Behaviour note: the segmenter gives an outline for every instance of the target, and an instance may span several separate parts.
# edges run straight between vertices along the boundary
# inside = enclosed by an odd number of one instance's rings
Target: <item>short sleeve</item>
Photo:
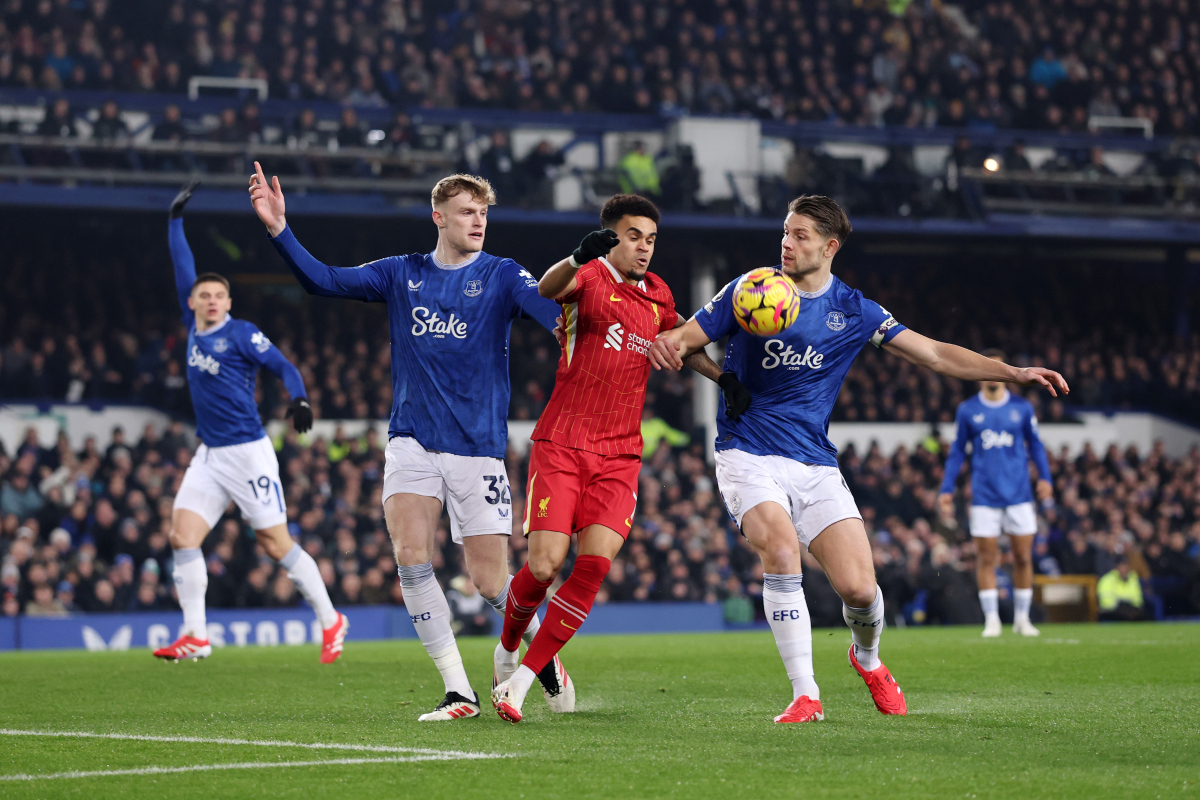
[[[900,332],[906,329],[903,325],[899,324],[887,310],[874,301],[863,299],[861,303],[863,318],[863,331],[869,334],[869,340],[871,344],[878,348],[889,342]]]
[[[594,262],[588,262],[576,273],[576,288],[571,292],[558,299],[558,302],[563,305],[571,304],[580,302],[586,294],[588,285],[592,281],[595,271]]]
[[[733,287],[740,277],[725,286],[702,308],[694,314],[694,318],[711,341],[715,342],[734,332],[737,328],[732,308],[732,299]]]

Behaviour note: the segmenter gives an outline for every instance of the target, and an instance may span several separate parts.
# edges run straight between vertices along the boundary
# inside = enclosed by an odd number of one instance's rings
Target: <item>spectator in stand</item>
[[[643,142],[639,140],[633,143],[632,148],[619,162],[619,179],[622,192],[643,195],[656,200],[661,194],[658,169],[653,157],[647,153]]]
[[[1121,558],[1115,568],[1102,576],[1097,585],[1097,596],[1100,612],[1100,619],[1108,621],[1139,621],[1145,619],[1144,599],[1139,576],[1131,568],[1126,558]]]

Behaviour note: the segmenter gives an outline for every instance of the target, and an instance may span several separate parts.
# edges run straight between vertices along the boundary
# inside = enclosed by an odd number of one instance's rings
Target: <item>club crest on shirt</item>
[[[1010,411],[1010,417],[1011,421],[1015,423],[1020,421],[1020,413],[1014,409]]]
[[[464,294],[468,297],[475,297],[483,293],[482,282],[479,280],[470,280],[466,282],[464,289]]]
[[[228,340],[225,338],[219,338],[214,341],[213,346],[214,352],[221,354],[227,351],[229,346]]]
[[[847,324],[844,313],[838,311],[831,311],[828,315],[825,324],[831,330],[836,332],[844,330]]]

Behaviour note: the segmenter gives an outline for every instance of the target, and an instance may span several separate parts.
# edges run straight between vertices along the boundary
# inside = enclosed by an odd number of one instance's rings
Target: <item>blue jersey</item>
[[[535,278],[515,262],[481,252],[461,265],[444,265],[432,254],[416,254],[384,258],[355,268],[331,268],[314,259],[298,242],[288,227],[272,241],[307,292],[387,304],[390,330],[393,401],[388,437],[410,436],[429,450],[468,456],[504,457],[507,449],[507,416],[510,402],[509,343],[512,320],[519,316],[532,317],[551,331],[561,310],[556,302],[539,296]]]
[[[946,461],[941,493],[954,492],[955,481],[964,463],[968,443],[972,446],[971,467],[972,505],[1000,508],[1032,501],[1033,497],[1029,480],[1028,459],[1032,458],[1042,479],[1051,480],[1047,454],[1038,434],[1036,417],[1032,405],[1022,398],[1006,393],[1005,399],[993,403],[976,394],[959,405],[956,416],[957,434]]]
[[[887,311],[832,275],[824,288],[816,292],[801,292],[801,305],[796,321],[784,332],[770,337],[751,336],[736,323],[732,306],[738,277],[724,288],[694,317],[711,341],[730,336],[723,369],[734,372],[753,395],[750,406],[737,422],[725,416],[722,396],[717,416],[716,450],[736,449],[758,455],[778,455],[812,465],[837,466],[837,450],[827,437],[830,416],[845,377],[856,356],[869,341],[879,348],[904,329]]]
[[[307,397],[301,374],[254,324],[227,316],[222,322],[202,333],[196,330],[194,313],[187,304],[196,277],[195,262],[184,235],[182,219],[172,219],[169,224],[169,240],[178,296],[188,334],[186,375],[197,422],[197,435],[208,447],[220,447],[256,441],[266,436],[255,400],[257,369],[265,366],[281,378],[292,397]]]

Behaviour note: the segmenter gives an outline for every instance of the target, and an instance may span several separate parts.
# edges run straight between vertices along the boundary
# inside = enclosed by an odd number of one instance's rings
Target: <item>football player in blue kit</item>
[[[503,616],[510,584],[508,539],[513,525],[511,490],[505,467],[510,390],[508,358],[511,323],[518,316],[533,318],[552,331],[560,306],[538,294],[537,281],[516,262],[482,252],[489,208],[496,196],[487,180],[469,175],[451,175],[439,181],[432,191],[432,218],[439,231],[433,252],[388,257],[353,268],[334,268],[321,263],[300,245],[286,221],[284,197],[277,176],[269,185],[258,163],[249,188],[252,204],[276,248],[309,294],[387,303],[390,332],[393,402],[386,453],[383,498],[386,524],[391,535],[406,607],[421,641],[443,677],[445,697],[434,710],[419,717],[420,721],[446,721],[479,716],[479,700],[468,679],[451,626],[451,613],[432,566],[436,530],[445,504],[454,542],[463,545],[467,570],[482,596]],[[574,711],[574,685],[556,656],[538,676],[551,709],[560,713]],[[519,649],[511,653],[498,644],[494,656],[493,686],[508,679],[520,664]],[[530,642],[541,625],[535,614],[523,638]]]
[[[977,548],[977,578],[980,602],[985,616],[984,638],[998,637],[1001,633],[996,570],[999,559],[999,536],[1003,533],[1010,536],[1013,559],[1014,634],[1037,637],[1040,633],[1029,620],[1033,593],[1032,543],[1038,528],[1028,465],[1031,458],[1039,474],[1036,491],[1039,502],[1052,498],[1053,488],[1047,452],[1039,437],[1035,412],[1028,400],[1012,395],[1001,381],[983,381],[980,393],[962,402],[956,412],[957,435],[946,461],[939,502],[941,512],[952,517],[955,482],[966,458],[966,446],[971,445],[971,499],[968,526]],[[982,354],[998,361],[1005,359],[1002,352],[990,349]]]
[[[853,360],[867,342],[940,374],[959,379],[1045,385],[1052,394],[1069,391],[1060,374],[1040,368],[1016,368],[957,346],[931,340],[900,325],[888,311],[831,275],[832,261],[852,230],[849,220],[834,200],[821,196],[803,196],[791,202],[783,226],[781,271],[796,281],[802,297],[798,318],[787,330],[769,337],[752,336],[737,326],[732,305],[736,278],[683,326],[662,334],[647,354],[656,368],[680,369],[681,358],[728,335],[725,370],[734,373],[753,397],[747,408],[730,409],[722,397],[717,418],[716,473],[725,506],[764,563],[764,609],[793,688],[793,701],[775,722],[807,722],[825,718],[813,672],[811,623],[802,588],[800,544],[806,545],[843,601],[843,616],[853,634],[848,660],[867,684],[877,709],[883,714],[906,715],[906,699],[877,653],[884,618],[883,597],[876,583],[869,541],[857,506],[838,468],[837,452],[827,435],[832,408]]]
[[[174,501],[170,539],[173,551],[173,577],[185,621],[178,640],[153,652],[164,660],[199,659],[212,655],[207,630],[205,600],[209,572],[200,545],[232,500],[236,503],[269,556],[279,561],[315,612],[323,632],[321,663],[331,663],[340,657],[349,622],[334,609],[316,563],[289,535],[277,457],[260,419],[255,399],[256,374],[264,366],[281,378],[292,399],[288,414],[299,433],[311,429],[313,418],[301,374],[254,324],[230,317],[232,303],[229,281],[215,273],[196,274],[194,258],[184,234],[182,214],[199,181],[186,185],[170,206],[169,243],[179,300],[188,332],[187,380],[197,422],[197,433],[202,443],[191,460]]]

